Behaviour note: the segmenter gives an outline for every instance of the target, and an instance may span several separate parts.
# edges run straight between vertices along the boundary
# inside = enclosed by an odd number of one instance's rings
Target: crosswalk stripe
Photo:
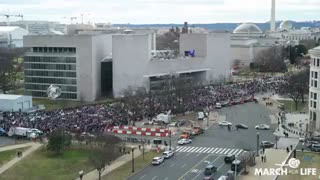
[[[210,153],[215,153],[220,150],[220,148],[216,148],[215,150]]]
[[[213,148],[208,148],[202,153],[207,153]]]
[[[237,150],[232,153],[235,155],[236,155],[239,150],[240,149],[235,149]]]
[[[233,152],[237,149],[232,149],[229,153],[229,154],[233,154]]]
[[[228,149],[223,149],[220,153],[220,154],[224,154],[224,152]]]
[[[185,152],[192,152],[194,148],[195,149],[197,147],[192,147]]]
[[[225,148],[221,148],[215,153],[217,154],[221,153],[219,152],[221,151]]]
[[[193,147],[188,147],[182,151],[186,152]]]
[[[194,152],[198,152],[204,148],[202,147],[201,147],[196,151]]]
[[[227,149],[227,152],[226,150],[224,154],[228,154],[228,152],[232,149]]]
[[[207,153],[212,153],[217,149],[219,148],[213,148]]]
[[[184,147],[180,149],[180,152],[186,151],[184,150],[188,148],[189,147]]]
[[[179,146],[175,149],[178,150],[182,148],[182,146]]]
[[[236,155],[238,156],[243,150],[240,150]]]
[[[195,152],[199,149],[201,148],[199,147],[195,147],[195,149],[194,149],[190,152]]]
[[[210,148],[205,147],[200,153],[204,153]]]

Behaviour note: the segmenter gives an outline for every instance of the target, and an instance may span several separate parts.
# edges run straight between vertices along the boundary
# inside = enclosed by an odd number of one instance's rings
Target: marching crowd
[[[62,109],[51,111],[37,111],[32,113],[18,112],[2,112],[3,118],[0,119],[0,127],[8,131],[10,127],[14,126],[34,128],[40,129],[46,133],[49,133],[58,128],[63,128],[68,131],[75,133],[81,133],[85,132],[92,133],[96,133],[103,132],[110,127],[116,125],[126,125],[130,122],[139,121],[145,118],[151,119],[158,114],[171,110],[172,113],[183,113],[189,111],[197,111],[214,108],[217,102],[232,100],[236,98],[252,96],[256,94],[269,92],[278,93],[280,90],[279,86],[289,78],[285,75],[280,77],[270,77],[257,79],[243,83],[235,83],[227,85],[212,86],[208,86],[192,88],[189,92],[183,95],[172,94],[168,96],[149,95],[143,96],[134,96],[116,103],[108,104],[85,105],[80,107]]]

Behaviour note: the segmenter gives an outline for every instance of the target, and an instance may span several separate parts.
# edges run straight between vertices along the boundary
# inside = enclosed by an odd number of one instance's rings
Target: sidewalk
[[[27,156],[35,151],[42,146],[42,144],[36,143],[25,143],[27,144],[22,144],[5,147],[1,148],[2,151],[2,149],[9,150],[31,146],[30,148],[23,152],[23,154],[21,158],[16,157],[2,166],[1,168],[0,166],[0,174],[1,174],[10,168],[18,162],[23,159]],[[26,146],[23,146],[24,145]]]
[[[132,153],[121,156],[118,158],[113,162],[112,162],[110,166],[106,166],[105,170],[102,173],[101,177],[116,169],[121,166],[132,160]],[[96,170],[94,170],[90,172],[86,174],[85,173],[82,179],[85,180],[97,180],[98,178],[98,171]],[[134,152],[134,154],[135,158],[141,155],[142,155],[142,150],[136,149]],[[145,148],[145,152],[147,152],[150,150],[146,149]],[[80,180],[80,178],[77,178],[77,180]]]
[[[26,143],[22,144],[12,145],[8,146],[0,147],[0,152],[5,151],[16,149],[22,148],[30,146],[32,146],[36,143],[30,142],[32,143]]]
[[[276,178],[276,176],[268,176],[264,175],[264,176],[255,175],[255,169],[263,168],[261,169],[264,170],[264,168],[280,168],[280,166],[275,165],[278,164],[283,164],[283,161],[287,160],[289,153],[286,152],[286,150],[278,149],[266,149],[265,151],[265,155],[267,160],[266,164],[261,161],[261,154],[260,157],[256,157],[256,165],[252,167],[249,166],[247,167],[248,175],[243,175],[239,176],[238,180],[272,180]]]

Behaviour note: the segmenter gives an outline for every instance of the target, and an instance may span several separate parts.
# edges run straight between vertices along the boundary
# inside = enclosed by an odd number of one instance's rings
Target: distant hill
[[[231,31],[235,29],[237,26],[241,24],[242,23],[212,23],[210,24],[192,24],[188,26],[193,27],[198,27],[207,29],[212,30],[227,30]],[[122,27],[135,28],[160,28],[158,27],[167,28],[171,28],[172,26],[177,27],[177,26],[182,28],[183,24],[114,24],[114,26]],[[292,21],[293,27],[297,28],[298,29],[302,27],[320,27],[320,21],[308,22],[298,22]],[[270,27],[269,21],[265,23],[254,23],[258,26],[264,31],[269,29]],[[280,21],[276,23],[277,28],[279,26],[281,22]]]

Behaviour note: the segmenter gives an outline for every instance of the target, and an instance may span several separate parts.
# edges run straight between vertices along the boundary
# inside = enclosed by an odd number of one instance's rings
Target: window
[[[309,106],[312,108],[313,103],[312,102],[314,101],[310,100]]]
[[[313,79],[314,75],[314,71],[311,71],[311,76]]]
[[[313,101],[313,108],[317,108],[316,105],[316,101]]]
[[[317,79],[318,77],[318,72],[314,72],[314,78]]]
[[[320,65],[320,59],[317,59],[317,67],[319,67]]]
[[[311,87],[313,87],[313,82],[315,81],[311,80]]]
[[[313,121],[316,121],[316,112],[313,112]]]
[[[317,88],[317,81],[314,81],[314,87]]]
[[[313,99],[316,100],[317,100],[317,93],[313,93]]]

